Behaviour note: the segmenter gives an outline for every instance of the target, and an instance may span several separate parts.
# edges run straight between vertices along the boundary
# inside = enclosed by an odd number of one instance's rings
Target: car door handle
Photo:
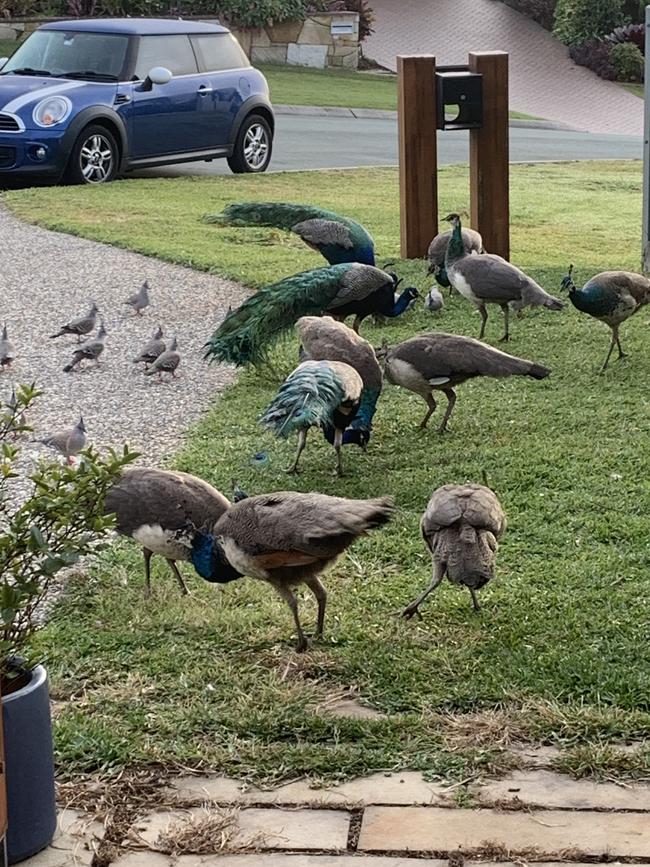
[[[213,92],[213,88],[208,86],[203,85],[199,87],[198,92],[199,95],[205,95],[209,93]]]

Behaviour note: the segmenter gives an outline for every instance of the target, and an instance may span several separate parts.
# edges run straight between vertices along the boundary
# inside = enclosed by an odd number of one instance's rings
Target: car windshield
[[[98,81],[118,81],[123,71],[128,45],[128,36],[116,34],[51,30],[41,30],[33,33],[17,50],[3,68],[1,74],[46,76]]]

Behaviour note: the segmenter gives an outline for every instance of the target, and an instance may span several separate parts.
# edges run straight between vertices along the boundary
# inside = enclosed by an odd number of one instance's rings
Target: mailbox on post
[[[466,130],[482,128],[483,120],[483,76],[469,71],[468,67],[438,67],[436,71],[436,85],[437,129],[442,130]],[[458,108],[456,116],[448,119],[446,109],[449,105]]]

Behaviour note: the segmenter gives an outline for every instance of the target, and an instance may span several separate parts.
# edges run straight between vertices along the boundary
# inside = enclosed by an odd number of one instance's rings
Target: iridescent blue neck
[[[365,429],[370,431],[372,427],[372,422],[376,411],[376,407],[381,391],[380,389],[364,389],[359,409],[355,418],[349,426],[353,429]]]
[[[195,569],[200,576],[211,583],[227,583],[243,576],[228,562],[222,547],[211,534],[205,534],[197,531],[194,536],[192,544],[192,551],[190,559]]]
[[[341,245],[331,244],[317,245],[320,252],[331,265],[347,263],[359,263],[375,266],[375,261],[374,250],[372,246],[360,246],[356,245],[348,249],[343,248]]]

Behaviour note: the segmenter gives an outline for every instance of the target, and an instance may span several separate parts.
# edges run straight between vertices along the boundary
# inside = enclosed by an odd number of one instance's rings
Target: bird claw
[[[419,605],[408,604],[401,612],[398,612],[401,617],[408,620],[412,619],[415,615],[420,620],[424,619],[423,618],[419,610]]]

